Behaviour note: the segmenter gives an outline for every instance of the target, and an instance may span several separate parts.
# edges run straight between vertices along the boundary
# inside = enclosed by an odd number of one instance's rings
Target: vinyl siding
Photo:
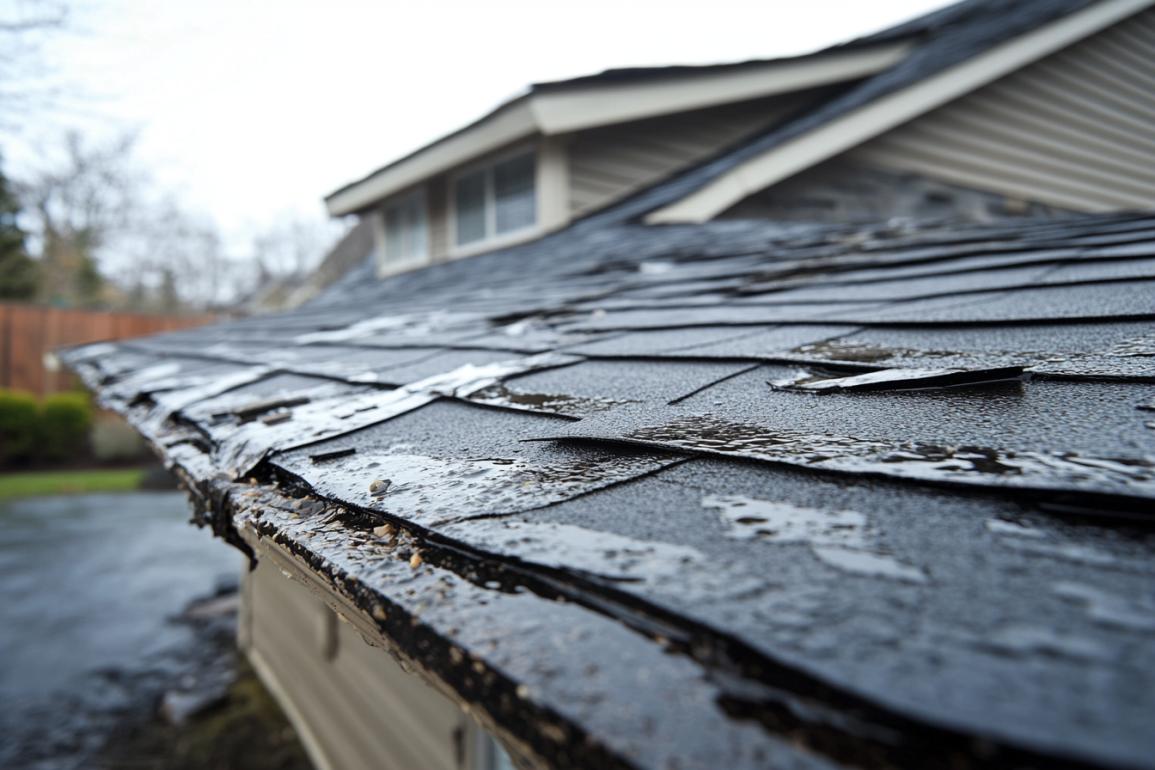
[[[732,145],[783,121],[829,93],[830,89],[814,89],[809,91],[721,106],[583,131],[572,136],[568,149],[569,200],[571,216],[579,216],[600,208],[717,154]]]
[[[1092,212],[1155,207],[1155,12],[1153,8],[845,153],[841,159],[885,169],[910,172],[983,191],[1074,210]]]
[[[368,645],[351,625],[340,621],[335,613],[300,583],[285,577],[271,559],[262,558],[256,570],[245,575],[245,612],[248,625],[242,642],[260,673],[302,736],[320,770],[408,770],[413,767],[434,770],[459,770],[454,731],[465,729],[467,720],[456,706],[406,672],[384,651]]]

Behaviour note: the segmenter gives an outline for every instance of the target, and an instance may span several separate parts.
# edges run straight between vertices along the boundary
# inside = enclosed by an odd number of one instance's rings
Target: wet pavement
[[[190,685],[220,656],[219,645],[205,645],[205,626],[176,619],[187,604],[235,585],[241,561],[235,550],[188,524],[189,508],[185,494],[175,492],[142,492],[126,494],[68,496],[0,502],[0,653],[0,768],[90,768],[109,731],[131,715],[152,715],[165,690]]]

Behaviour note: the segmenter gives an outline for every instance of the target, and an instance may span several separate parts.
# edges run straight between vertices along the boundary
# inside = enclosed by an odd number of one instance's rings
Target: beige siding
[[[307,587],[284,576],[273,560],[263,558],[255,571],[246,575],[242,645],[291,719],[320,770],[460,770],[457,744],[471,731],[467,719],[455,705],[404,671],[387,653],[366,643],[352,626],[339,620],[335,612],[310,593]]]
[[[571,214],[577,217],[604,206],[719,153],[730,146],[785,119],[829,92],[824,88],[805,92],[773,97],[583,131],[573,135],[568,149]]]
[[[1092,212],[1155,207],[1155,9],[1146,11],[845,153],[842,159],[886,169],[914,172],[971,188],[1070,209]]]

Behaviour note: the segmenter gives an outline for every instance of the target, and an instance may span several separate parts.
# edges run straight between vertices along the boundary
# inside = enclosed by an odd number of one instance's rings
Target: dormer
[[[1150,129],[1155,103],[1155,0],[1117,0],[1011,3],[970,0],[869,38],[803,57],[715,66],[620,70],[568,81],[540,84],[471,125],[329,196],[330,213],[369,215],[374,225],[381,276],[434,262],[464,257],[531,240],[612,205],[604,216],[651,225],[700,223],[724,217],[850,223],[899,219],[983,221],[1005,217],[1155,208],[1155,146]]]
[[[852,84],[895,65],[911,48],[907,41],[874,45],[848,46],[805,57],[712,66],[616,70],[568,81],[540,84],[468,126],[386,166],[327,197],[326,202],[333,216],[355,214],[372,217],[380,276],[384,276],[439,261],[462,258],[538,238],[723,152],[792,118]]]

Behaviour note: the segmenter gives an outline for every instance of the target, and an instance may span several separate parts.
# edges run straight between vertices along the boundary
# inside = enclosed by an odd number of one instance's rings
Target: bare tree
[[[243,306],[253,311],[279,310],[346,230],[343,224],[286,213],[253,237],[250,250],[229,252],[216,224],[210,217],[191,211],[172,195],[159,196],[149,175],[141,171],[134,155],[134,136],[128,133],[104,142],[88,141],[75,132],[65,135],[62,150],[17,185],[28,226],[30,251],[38,258],[42,301],[79,306],[123,307],[152,312],[178,312],[195,309]]]
[[[336,243],[348,229],[347,223],[306,217],[296,213],[283,213],[273,224],[253,238],[251,262],[255,267],[258,282],[243,304],[248,312],[261,313],[284,309],[292,305],[297,291]]]
[[[141,212],[131,233],[117,243],[116,266],[111,273],[126,290],[125,305],[134,309],[161,312],[177,312],[190,309],[222,308],[248,290],[245,272],[245,259],[227,256],[217,227],[211,219],[188,211],[174,197],[168,197]]]
[[[17,186],[26,214],[33,222],[33,249],[38,253],[42,278],[42,298],[54,302],[87,306],[102,304],[111,300],[98,264],[101,251],[115,238],[127,232],[139,210],[140,187],[146,178],[135,170],[132,158],[135,137],[127,134],[102,144],[88,144],[77,132],[65,136],[63,157],[22,180]]]
[[[284,213],[273,224],[253,239],[253,256],[263,276],[276,279],[294,279],[303,278],[316,267],[334,240],[334,230],[324,221],[307,219],[298,215]]]

